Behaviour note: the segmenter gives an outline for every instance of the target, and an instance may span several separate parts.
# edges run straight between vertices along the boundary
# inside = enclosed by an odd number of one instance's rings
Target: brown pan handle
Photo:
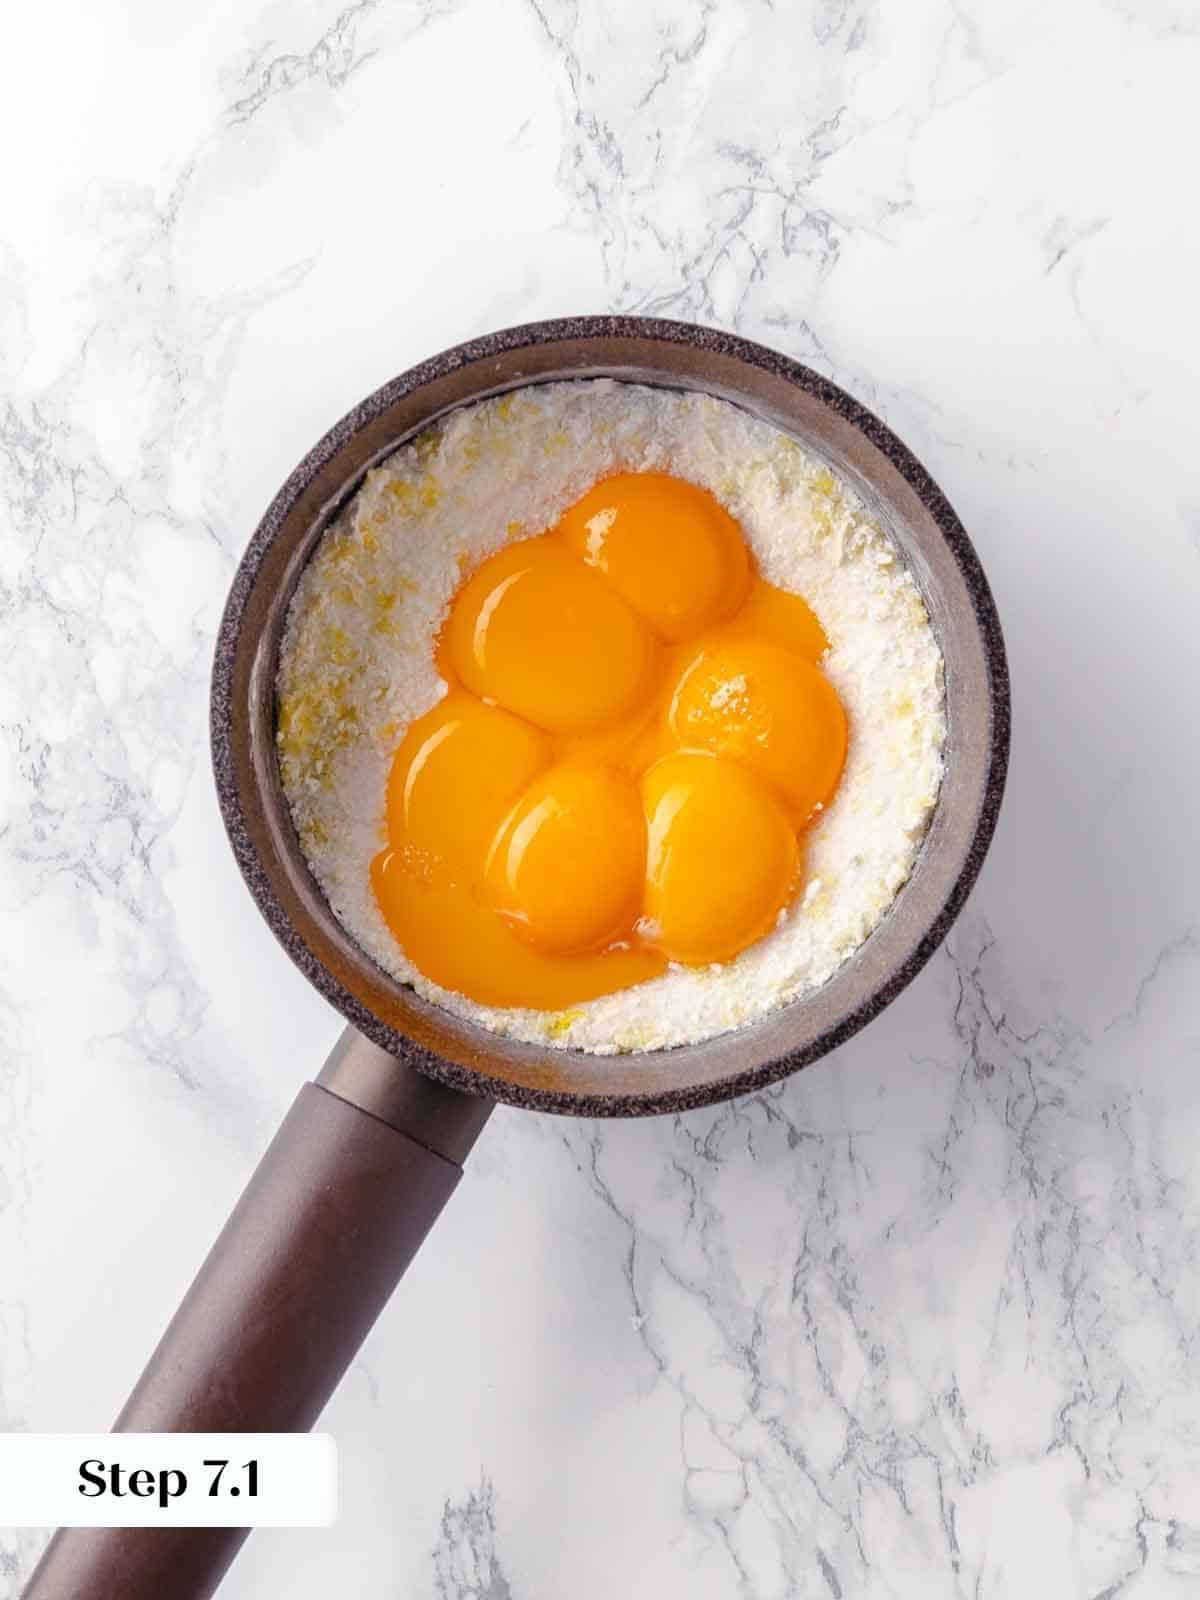
[[[315,1420],[455,1187],[465,1158],[491,1112],[492,1102],[443,1087],[410,1069],[347,1029],[315,1084],[305,1084],[253,1175],[114,1426],[118,1432],[259,1432],[307,1430]],[[203,1600],[214,1592],[248,1530],[212,1528],[62,1529],[54,1536],[24,1592],[29,1600]]]

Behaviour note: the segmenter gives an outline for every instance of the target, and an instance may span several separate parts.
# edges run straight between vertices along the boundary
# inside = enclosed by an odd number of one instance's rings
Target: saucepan
[[[350,1024],[314,1082],[303,1087],[115,1424],[122,1431],[298,1431],[310,1428],[452,1191],[494,1104],[591,1117],[677,1113],[757,1090],[821,1057],[878,1015],[928,961],[964,902],[992,837],[1006,773],[1010,700],[1001,630],[983,570],[958,518],[927,472],[887,427],[833,383],[781,354],[723,332],[673,321],[589,316],[513,328],[465,343],[411,369],[363,401],[307,454],[271,503],[236,573],[217,642],[211,706],[212,750],[221,809],[239,866],[258,907],[294,962]],[[875,932],[823,987],[752,1024],[700,1044],[613,1057],[504,1039],[450,1014],[385,974],[356,946],[332,914],[305,861],[290,819],[276,762],[274,685],[281,632],[297,580],[316,543],[375,463],[451,409],[523,386],[594,375],[709,393],[738,405],[792,436],[851,482],[897,542],[923,595],[944,658],[948,729],[945,776],[931,825],[911,876]],[[213,1592],[246,1533],[244,1529],[60,1530],[27,1588],[27,1600],[200,1600]]]

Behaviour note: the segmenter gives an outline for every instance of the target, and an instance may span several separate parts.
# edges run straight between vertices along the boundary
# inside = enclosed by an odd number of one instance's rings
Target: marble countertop
[[[485,1600],[628,1596],[1168,1600],[1200,1593],[1200,440],[1196,409],[1200,17],[1193,0],[1081,0],[997,7],[980,0],[644,0],[393,0],[47,0],[6,11],[0,60],[0,792],[0,1427],[81,1430],[107,1426],[284,1108],[340,1027],[262,926],[225,848],[207,761],[206,692],[212,638],[232,566],[269,496],[314,438],[360,396],[412,362],[466,336],[533,317],[616,309],[711,321],[771,344],[829,374],[882,415],[926,461],[962,515],[991,576],[1012,656],[1016,737],[1008,795],[991,858],[951,941],[898,1003],[850,1045],[768,1094],[682,1118],[604,1125],[498,1111],[447,1214],[326,1413],[342,1449],[343,1515],[332,1532],[255,1534],[222,1594]],[[0,1594],[13,1600],[44,1536],[0,1538]]]

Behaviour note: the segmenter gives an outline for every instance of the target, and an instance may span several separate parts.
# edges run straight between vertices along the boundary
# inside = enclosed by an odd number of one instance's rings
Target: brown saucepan
[[[1009,729],[1008,683],[1000,624],[976,555],[951,507],[921,465],[882,423],[825,378],[768,349],[705,327],[637,318],[595,317],[531,324],[470,341],[412,369],[371,395],[318,443],[284,484],[255,533],[234,580],[217,642],[211,712],[215,771],[222,811],[238,862],[259,908],[295,962],[350,1023],[315,1082],[303,1087],[115,1424],[119,1431],[300,1431],[311,1426],[451,1193],[494,1102],[589,1117],[678,1112],[757,1089],[812,1062],[874,1018],[921,969],[964,902],[992,836],[1005,778]],[[824,987],[749,1026],[698,1045],[609,1058],[502,1039],[443,1011],[384,974],[355,946],[329,910],[303,858],[287,812],[276,762],[274,685],[281,630],[297,579],[316,542],[374,464],[447,410],[524,385],[597,375],[718,395],[771,422],[850,480],[897,541],[924,596],[944,658],[949,734],[945,777],[931,827],[911,878],[876,931]],[[245,1536],[244,1529],[60,1530],[26,1589],[27,1600],[195,1600],[212,1593]]]

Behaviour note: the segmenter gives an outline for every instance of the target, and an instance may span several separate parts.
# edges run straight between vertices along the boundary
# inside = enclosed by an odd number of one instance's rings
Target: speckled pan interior
[[[1003,639],[992,596],[972,545],[948,502],[919,462],[881,422],[827,379],[766,348],[702,326],[639,318],[587,317],[523,325],[459,345],[399,376],[362,402],[322,438],[283,485],[256,530],[234,579],[217,641],[211,701],[212,749],[221,810],[238,863],[258,906],[286,950],[314,985],[364,1034],[418,1070],[456,1087],[531,1108],[591,1115],[630,1115],[679,1111],[752,1090],[804,1066],[840,1044],[882,1011],[921,968],[944,937],[974,882],[994,831],[1008,761],[1010,703]],[[304,861],[283,795],[274,743],[276,662],[286,610],[299,574],[321,534],[373,465],[434,419],[456,407],[528,384],[597,376],[708,392],[745,408],[790,435],[851,482],[899,545],[922,592],[945,660],[948,722],[946,772],[934,817],[913,874],[874,933],[821,989],[735,1031],[697,1045],[612,1057],[504,1040],[437,1007],[379,970],[337,923]]]

